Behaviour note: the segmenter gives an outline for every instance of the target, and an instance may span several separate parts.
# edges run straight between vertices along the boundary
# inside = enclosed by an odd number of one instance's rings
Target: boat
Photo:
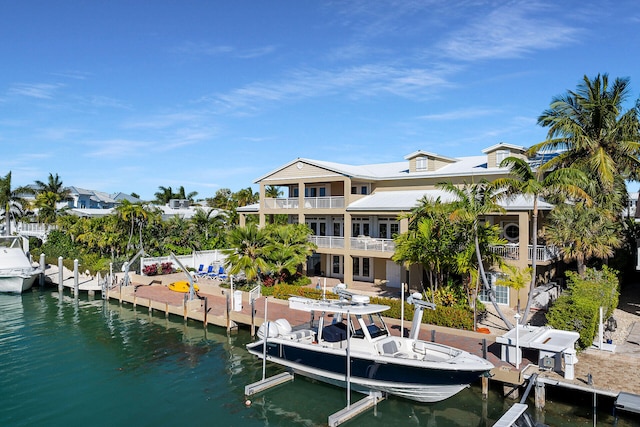
[[[171,290],[177,292],[186,293],[190,292],[190,282],[188,281],[177,281],[169,284],[168,287]],[[195,293],[199,291],[199,288],[197,284],[193,285]]]
[[[333,291],[339,298],[318,300],[294,295],[288,299],[290,309],[310,313],[310,321],[292,327],[286,318],[263,322],[258,331],[258,340],[247,345],[248,352],[260,358],[283,366],[294,373],[363,393],[379,392],[421,402],[438,402],[453,396],[490,371],[494,366],[489,361],[460,349],[418,339],[423,308],[436,308],[432,303],[421,300],[420,294],[414,294],[408,300],[416,307],[412,327],[408,337],[392,336],[381,315],[391,308],[387,305],[371,304],[369,296],[348,293],[344,284],[339,284]]]
[[[31,288],[36,278],[42,271],[40,267],[34,267],[27,253],[23,249],[21,236],[0,236],[0,292],[21,293]]]

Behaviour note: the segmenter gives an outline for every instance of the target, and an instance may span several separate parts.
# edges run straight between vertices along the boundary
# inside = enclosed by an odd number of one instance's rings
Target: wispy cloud
[[[519,57],[526,53],[537,50],[549,49],[574,43],[581,30],[567,24],[559,17],[554,18],[552,13],[543,6],[534,2],[525,3],[510,3],[493,10],[489,14],[480,16],[458,31],[453,33],[438,45],[440,51],[443,56],[448,58],[465,61],[472,61],[484,59]]]
[[[202,100],[211,102],[228,112],[250,114],[270,104],[308,98],[339,95],[355,98],[360,98],[388,94],[410,98],[422,96],[429,90],[435,90],[449,85],[441,70],[434,71],[418,68],[404,68],[385,65],[370,64],[332,71],[314,69],[300,70],[290,73],[284,80],[271,82],[259,82],[248,85],[225,94],[219,94]]]
[[[432,121],[441,121],[460,120],[492,115],[501,112],[497,109],[479,108],[467,108],[436,114],[429,114],[418,117],[420,119]]]
[[[52,99],[57,90],[64,85],[60,84],[38,83],[15,83],[9,89],[9,94],[30,97],[40,99]]]
[[[227,55],[244,59],[250,59],[264,56],[276,51],[276,45],[270,45],[244,49],[225,44],[214,44],[207,42],[197,42],[187,41],[174,48],[176,52],[189,55],[198,56],[212,56]]]
[[[106,140],[98,140],[88,141],[84,144],[91,148],[84,154],[88,157],[103,157],[111,159],[116,158],[123,158],[131,156],[138,156],[143,154],[147,154],[156,146],[157,142],[149,141],[126,139],[108,139]]]

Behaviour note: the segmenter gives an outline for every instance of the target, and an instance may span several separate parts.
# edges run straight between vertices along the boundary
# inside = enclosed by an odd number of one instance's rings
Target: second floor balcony
[[[518,244],[507,244],[505,245],[492,246],[490,250],[508,260],[520,260],[520,248]],[[554,246],[537,245],[536,256],[537,261],[550,261],[556,259],[559,255],[559,249]],[[533,245],[528,245],[527,261],[531,261],[533,258]]]
[[[362,236],[350,238],[350,245],[352,250],[358,250],[384,252],[395,252],[395,242],[391,239],[385,239]],[[327,236],[322,236],[312,235],[310,237],[310,241],[316,244],[319,248],[340,249],[344,249],[345,245],[345,237]]]
[[[304,209],[341,209],[345,207],[345,200],[344,196],[331,196],[327,197],[304,197]],[[267,209],[298,209],[300,206],[299,198],[295,197],[289,198],[264,198],[264,207]]]

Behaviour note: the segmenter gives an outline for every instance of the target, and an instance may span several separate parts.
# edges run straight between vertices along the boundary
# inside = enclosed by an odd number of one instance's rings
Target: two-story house
[[[416,288],[424,278],[423,266],[415,265],[407,269],[391,260],[394,250],[393,236],[408,230],[408,219],[400,219],[402,214],[410,212],[424,195],[435,200],[438,196],[444,202],[453,200],[452,194],[436,188],[438,183],[447,182],[460,185],[507,176],[510,170],[498,166],[505,157],[514,156],[525,158],[526,148],[502,143],[483,150],[483,155],[453,158],[419,150],[405,156],[403,161],[383,164],[352,165],[300,158],[293,160],[257,179],[260,189],[260,203],[239,209],[242,225],[248,215],[259,215],[259,225],[264,226],[271,214],[287,214],[289,223],[307,223],[313,232],[312,239],[318,248],[307,262],[307,274],[339,278],[348,284],[353,281],[384,283],[389,287],[398,287],[404,282]],[[519,197],[503,204],[504,213],[487,216],[484,220],[501,226],[502,236],[509,244],[494,249],[511,262],[523,267],[530,265],[532,255],[530,218],[533,205],[532,201]],[[538,248],[538,275],[542,281],[553,275],[555,252],[543,245]],[[276,186],[283,190],[284,196],[277,198],[265,198],[266,186]],[[507,289],[498,289],[498,301],[507,304],[516,297]],[[539,207],[541,217],[553,207],[541,200]]]

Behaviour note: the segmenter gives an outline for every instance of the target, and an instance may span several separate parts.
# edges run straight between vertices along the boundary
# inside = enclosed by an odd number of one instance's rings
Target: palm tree
[[[539,198],[544,198],[553,195],[564,194],[573,198],[581,198],[590,202],[590,198],[580,185],[584,186],[588,181],[587,176],[579,170],[572,168],[563,168],[554,170],[545,175],[541,167],[534,171],[526,160],[516,157],[508,157],[501,162],[500,167],[509,167],[514,177],[500,178],[493,181],[493,186],[503,191],[503,195],[509,198],[518,195],[522,195],[533,200],[532,219],[532,244],[533,248],[532,261],[532,273],[525,310],[521,320],[521,324],[527,324],[536,282],[538,221],[538,208]]]
[[[159,186],[159,191],[153,194],[159,204],[164,205],[168,204],[171,199],[172,199],[174,195],[173,191],[171,187],[167,187]]]
[[[277,284],[281,276],[295,274],[300,266],[304,263],[317,247],[308,239],[312,232],[310,228],[305,224],[269,226],[266,230],[269,242],[264,248],[264,255],[271,270],[275,275]]]
[[[174,194],[174,198],[192,201],[193,202],[195,197],[198,193],[197,191],[193,191],[188,193],[186,193],[184,186],[180,186],[178,192],[179,193]]]
[[[69,189],[64,187],[62,182],[56,172],[55,176],[50,172],[46,183],[38,180],[35,181],[36,189],[36,193],[42,193],[49,192],[54,194],[57,199],[57,202],[65,200],[69,197],[70,193]]]
[[[545,233],[546,240],[559,247],[561,254],[565,261],[576,260],[579,275],[584,276],[586,269],[586,262],[591,258],[607,258],[612,256],[615,248],[619,247],[624,243],[621,237],[620,224],[608,210],[596,207],[589,207],[582,203],[574,205],[562,205],[555,208],[551,213]]]
[[[239,227],[232,230],[227,237],[230,248],[222,251],[227,257],[225,267],[230,274],[236,274],[243,272],[248,281],[260,276],[259,272],[268,270],[268,265],[263,256],[264,248],[268,243],[267,232],[263,229],[259,229],[254,224],[246,227]]]
[[[453,194],[456,199],[452,204],[454,208],[450,216],[452,221],[461,221],[469,224],[470,230],[474,243],[475,251],[480,279],[498,315],[510,330],[513,326],[511,323],[504,315],[498,305],[495,298],[495,293],[488,281],[483,263],[484,262],[480,246],[480,240],[481,230],[480,219],[486,215],[492,213],[498,213],[505,210],[497,204],[494,188],[485,180],[479,183],[469,184],[465,183],[463,187],[458,187],[451,183],[444,183],[438,184],[438,187]]]
[[[33,194],[33,190],[29,187],[23,186],[12,188],[11,179],[11,170],[4,178],[0,178],[0,203],[3,209],[3,214],[5,221],[5,235],[11,235],[11,220],[17,221],[21,217],[24,215],[29,206],[29,201],[22,196],[26,194]]]
[[[546,140],[530,148],[529,152],[534,153],[560,149],[567,149],[544,165],[545,170],[571,166],[582,170],[595,179],[598,184],[597,196],[604,201],[610,196],[626,192],[624,180],[638,181],[640,177],[640,128],[638,115],[640,111],[639,104],[624,113],[623,106],[630,92],[629,79],[616,78],[610,87],[608,74],[598,75],[591,80],[585,75],[576,92],[570,91],[564,96],[554,97],[549,109],[545,110],[538,119],[538,124],[549,128]],[[614,206],[615,211],[620,211],[621,206]]]
[[[142,235],[142,230],[148,219],[150,212],[140,203],[132,203],[125,199],[115,210],[120,217],[125,221],[130,222],[130,231],[129,240],[127,244],[127,249],[134,247],[131,242],[135,227],[137,225],[139,233],[139,248],[143,248]]]

